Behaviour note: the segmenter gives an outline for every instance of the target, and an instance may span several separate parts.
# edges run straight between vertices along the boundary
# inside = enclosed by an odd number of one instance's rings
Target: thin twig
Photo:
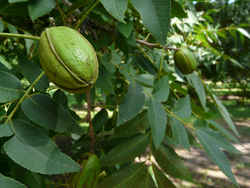
[[[66,24],[65,19],[65,15],[62,9],[59,4],[58,0],[56,0],[56,6],[59,12],[59,15],[60,13],[64,26]]]
[[[42,77],[45,73],[44,71],[40,73],[40,74],[33,82],[25,92],[24,94],[20,99],[14,108],[8,116],[6,120],[5,119],[5,123],[8,123],[14,115],[17,110],[21,104],[28,95],[31,90]]]
[[[87,117],[89,125],[89,134],[91,141],[90,149],[93,154],[95,150],[95,135],[93,126],[91,116],[91,87],[88,87],[87,92],[86,90],[87,106],[88,112]]]
[[[79,29],[80,26],[84,21],[92,10],[99,4],[100,0],[97,0],[86,12],[86,13],[82,15],[82,16],[78,21],[76,24],[75,28],[76,30]]]
[[[161,50],[162,46],[158,43],[150,43],[144,40],[136,39],[136,42],[140,44],[144,45],[151,48],[160,48]]]
[[[140,44],[144,45],[150,48],[155,48],[167,50],[178,50],[178,48],[169,47],[165,46],[160,45],[162,44],[156,43],[150,43],[144,40],[136,39],[136,42]]]

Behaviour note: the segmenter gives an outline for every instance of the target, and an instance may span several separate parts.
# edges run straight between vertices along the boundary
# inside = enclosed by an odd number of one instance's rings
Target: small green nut
[[[68,27],[62,26],[48,28],[43,31],[40,38],[39,49],[40,64],[45,73],[51,81],[61,88],[69,92],[77,93],[81,93],[85,91],[87,87],[91,87],[96,81],[98,76],[98,62],[95,50],[88,40],[75,30]]]
[[[186,48],[180,48],[180,49],[176,51],[174,55],[174,59],[176,67],[180,70],[181,73],[185,74],[189,74],[193,72],[196,68],[197,66],[197,62],[194,55],[191,51]]]

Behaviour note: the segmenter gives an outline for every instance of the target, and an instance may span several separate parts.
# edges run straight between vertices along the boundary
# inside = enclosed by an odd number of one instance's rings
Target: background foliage
[[[95,148],[90,148],[91,139],[88,133],[88,125],[86,121],[86,108],[86,94],[71,94],[59,89],[49,81],[40,68],[37,48],[40,41],[28,39],[0,37],[0,163],[0,187],[75,187],[89,177],[89,187],[176,187],[171,181],[175,178],[193,182],[197,181],[191,177],[188,169],[175,151],[176,148],[184,148],[188,150],[193,147],[204,149],[209,157],[236,186],[237,184],[230,167],[230,163],[223,151],[239,154],[231,143],[237,142],[239,134],[227,110],[204,80],[247,82],[249,78],[249,3],[245,0],[228,1],[186,0],[67,0],[0,0],[0,32],[39,36],[46,27],[64,25],[77,29],[91,42],[96,49],[99,61],[99,78],[91,91],[93,124],[95,133]],[[197,72],[184,76],[174,65],[173,56],[175,50],[183,46],[189,48],[195,55],[199,64]],[[227,122],[228,130],[213,120],[219,117]],[[90,158],[89,152],[93,151],[98,158]],[[75,100],[78,105],[71,105]],[[92,169],[87,172],[83,169]]]

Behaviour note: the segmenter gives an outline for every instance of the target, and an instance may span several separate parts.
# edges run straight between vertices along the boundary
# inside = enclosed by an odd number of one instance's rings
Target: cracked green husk
[[[62,26],[58,26],[56,27],[51,27],[42,32],[40,41],[39,46],[39,50],[40,62],[41,66],[45,72],[49,79],[51,81],[61,88],[67,91],[75,93],[80,93],[84,92],[86,88],[92,85],[96,82],[98,75],[98,62],[96,54],[94,49],[90,43],[78,32],[68,27]]]

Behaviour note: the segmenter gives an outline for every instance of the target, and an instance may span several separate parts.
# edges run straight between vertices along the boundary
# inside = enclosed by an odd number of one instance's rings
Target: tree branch
[[[91,116],[91,87],[88,87],[86,93],[87,105],[87,109],[88,113],[87,116],[87,120],[89,124],[89,134],[91,141],[90,149],[93,154],[95,151],[95,135],[93,126]]]
[[[160,45],[162,44],[156,43],[150,43],[144,40],[136,39],[136,42],[143,45],[148,47],[151,48],[155,48],[167,50],[175,50],[175,51],[179,49],[177,48],[170,47],[164,46]]]
[[[8,33],[4,33],[0,32],[0,37],[9,37],[20,38],[29,39],[36,40],[40,40],[40,37],[31,35],[22,34]]]

